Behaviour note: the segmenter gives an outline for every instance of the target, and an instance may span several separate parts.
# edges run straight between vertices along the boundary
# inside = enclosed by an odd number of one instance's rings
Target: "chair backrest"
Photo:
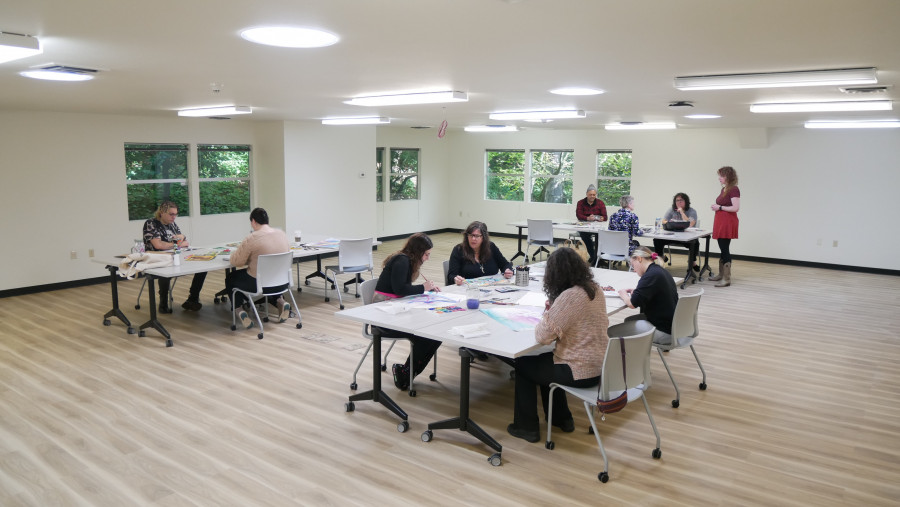
[[[257,290],[258,292],[267,287],[276,287],[284,285],[290,286],[292,280],[291,275],[291,269],[293,258],[293,253],[289,251],[283,253],[275,254],[259,255],[257,258]]]
[[[374,268],[373,256],[372,252],[373,242],[373,238],[364,238],[362,239],[343,239],[339,241],[339,258],[338,262],[340,271],[346,271],[358,267],[360,271]]]
[[[453,281],[449,280],[448,276],[449,274],[449,260],[444,260],[442,264],[444,279],[444,283],[447,285],[453,285]]]
[[[601,398],[607,400],[618,395],[627,387],[632,389],[642,384],[649,385],[650,367],[650,353],[655,327],[646,320],[635,320],[612,326],[608,329],[609,341],[603,363],[601,378]],[[621,346],[619,337],[624,338],[626,375],[623,375],[622,367]]]
[[[688,346],[699,333],[698,320],[698,310],[700,299],[704,292],[701,288],[698,293],[680,296],[674,314],[672,328],[672,336],[676,347]]]
[[[374,297],[375,290],[378,280],[377,278],[364,281],[359,288],[362,300],[364,305],[367,305],[371,303]]]
[[[528,229],[528,241],[542,241],[553,242],[553,225],[552,220],[547,219],[545,220],[539,220],[527,219]]]
[[[627,231],[620,231],[598,230],[598,253],[614,255],[627,257],[629,252],[629,240]]]

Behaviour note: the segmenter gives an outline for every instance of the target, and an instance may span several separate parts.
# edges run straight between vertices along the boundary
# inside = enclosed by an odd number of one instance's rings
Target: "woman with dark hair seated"
[[[410,236],[402,249],[386,258],[383,264],[383,269],[376,284],[373,302],[376,302],[418,294],[422,294],[427,291],[440,291],[439,287],[431,281],[425,280],[425,284],[415,285],[411,283],[419,277],[421,265],[430,258],[433,243],[425,233],[416,233]],[[411,338],[415,356],[414,375],[418,375],[424,369],[439,347],[441,342],[390,329],[380,328],[383,337],[398,337]],[[392,368],[394,382],[398,389],[405,390],[409,387],[410,371],[410,361],[408,357],[405,364],[394,364]]]
[[[506,428],[511,435],[532,442],[538,442],[540,433],[536,387],[540,390],[546,420],[549,401],[549,384],[556,383],[577,387],[589,387],[598,383],[608,340],[608,320],[605,297],[593,279],[591,269],[573,249],[561,248],[551,253],[547,261],[543,283],[543,289],[548,298],[545,312],[534,331],[536,342],[543,344],[556,344],[554,351],[534,356],[524,356],[516,359],[514,422]],[[555,421],[549,422],[566,432],[574,432],[574,422],[563,390],[559,389],[554,392],[553,404]]]
[[[468,279],[494,275],[502,272],[504,277],[509,278],[513,277],[512,265],[502,254],[494,243],[490,240],[486,224],[477,220],[470,223],[463,234],[462,242],[454,247],[451,253],[446,284],[462,285]]]
[[[679,221],[686,221],[689,223],[688,227],[695,227],[698,219],[698,215],[695,209],[691,207],[690,199],[686,193],[680,192],[674,195],[671,208],[667,210],[662,219],[662,223],[665,224],[672,220]],[[689,252],[689,258],[692,259],[692,269],[699,272],[700,269],[697,263],[697,256],[699,252],[699,241],[695,240],[687,245]],[[664,257],[664,247],[668,244],[677,243],[670,240],[654,238],[653,241],[655,251],[660,257]]]

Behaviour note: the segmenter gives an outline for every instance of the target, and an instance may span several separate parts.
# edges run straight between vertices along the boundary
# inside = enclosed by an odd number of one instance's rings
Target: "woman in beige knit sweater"
[[[540,438],[536,387],[540,388],[544,411],[546,417],[549,401],[549,384],[553,382],[576,387],[589,387],[598,383],[608,340],[608,320],[605,298],[593,278],[590,268],[573,249],[559,248],[548,257],[543,284],[548,300],[546,310],[535,330],[536,341],[542,344],[556,344],[555,350],[544,354],[517,358],[515,391],[514,422],[506,428],[511,435],[536,443]],[[566,432],[574,431],[574,423],[563,389],[554,392],[554,425]]]

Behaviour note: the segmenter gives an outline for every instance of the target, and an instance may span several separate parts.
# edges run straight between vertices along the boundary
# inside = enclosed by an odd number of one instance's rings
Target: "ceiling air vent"
[[[69,73],[74,74],[95,75],[99,70],[87,68],[55,64],[49,64],[44,66],[36,67],[33,69],[52,72]]]
[[[411,129],[428,129],[433,128],[430,126],[412,126]]]
[[[694,107],[692,102],[688,101],[673,101],[668,104],[669,109],[688,109]]]
[[[883,86],[870,86],[848,87],[841,87],[840,89],[843,93],[852,94],[875,94],[882,93],[886,92],[888,86],[881,85]]]

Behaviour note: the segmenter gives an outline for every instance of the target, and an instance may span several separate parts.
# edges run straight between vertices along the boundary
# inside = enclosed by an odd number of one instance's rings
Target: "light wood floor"
[[[667,356],[682,390],[681,408],[671,408],[674,391],[654,350],[654,384],[647,394],[662,437],[662,459],[651,459],[654,438],[640,403],[608,418],[600,427],[610,459],[610,483],[596,480],[603,465],[582,409],[572,402],[578,430],[570,434],[554,433],[555,451],[508,436],[504,429],[512,419],[512,389],[507,367],[495,359],[472,369],[472,418],[503,444],[503,466],[493,468],[486,460],[491,450],[459,431],[438,431],[430,444],[419,439],[427,423],[456,415],[460,361],[454,349],[441,348],[437,383],[421,378],[416,399],[396,390],[385,373],[386,390],[410,414],[410,432],[397,433],[395,416],[371,402],[358,403],[355,413],[344,412],[352,372],[366,344],[358,327],[332,317],[338,302],[324,303],[320,280],[299,295],[304,326],[269,324],[261,341],[254,330],[231,332],[227,309],[212,303],[212,294],[223,286],[219,274],[208,276],[201,312],[163,316],[176,344],[168,349],[154,330],[143,338],[126,334],[124,325],[101,326],[102,315],[110,308],[108,285],[0,299],[0,505],[168,505],[524,505],[897,505],[900,501],[900,317],[900,278],[737,261],[734,265],[734,286],[722,290],[702,282],[705,293],[700,306],[701,333],[696,347],[708,373],[708,391],[697,390],[700,374],[688,349],[674,351]],[[431,279],[441,279],[441,263],[459,236],[442,233],[424,273]],[[137,325],[148,318],[146,298],[141,310],[132,309],[139,282],[120,283],[120,296],[127,315]],[[358,380],[361,390],[371,386],[368,360]],[[387,241],[376,254],[379,260],[401,244]],[[516,241],[499,238],[500,250],[512,255]],[[401,363],[407,351],[398,345],[390,360]],[[187,283],[176,288],[177,304],[183,300]],[[634,311],[614,315],[614,324]],[[679,272],[685,257],[675,256]],[[348,305],[361,304],[350,295]]]

